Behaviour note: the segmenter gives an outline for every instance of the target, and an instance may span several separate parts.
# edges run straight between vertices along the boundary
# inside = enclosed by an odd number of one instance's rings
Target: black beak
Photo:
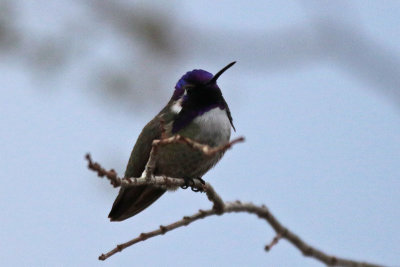
[[[236,61],[230,63],[222,69],[216,74],[215,74],[211,80],[207,82],[207,85],[210,84],[216,83],[217,79],[228,69],[233,66],[236,62]]]

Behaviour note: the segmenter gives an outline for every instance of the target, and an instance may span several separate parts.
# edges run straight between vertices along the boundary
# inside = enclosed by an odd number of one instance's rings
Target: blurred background
[[[233,60],[239,62],[219,79],[219,84],[230,107],[237,131],[233,136],[245,135],[246,141],[229,151],[218,165],[203,178],[211,183],[225,200],[241,200],[267,205],[280,221],[310,244],[335,255],[396,266],[400,264],[400,133],[400,1],[277,1],[176,1],[75,1],[44,1],[0,0],[0,163],[1,175],[0,266],[143,266],[321,266],[319,262],[305,257],[284,240],[267,253],[262,249],[275,236],[270,226],[250,214],[235,214],[210,218],[133,246],[103,262],[96,260],[99,255],[140,234],[211,206],[204,195],[182,190],[167,194],[149,208],[135,217],[120,223],[109,223],[107,216],[118,190],[86,168],[84,156],[87,151],[106,168],[113,168],[122,175],[134,143],[142,128],[169,100],[176,82],[187,71],[200,67],[214,73]]]

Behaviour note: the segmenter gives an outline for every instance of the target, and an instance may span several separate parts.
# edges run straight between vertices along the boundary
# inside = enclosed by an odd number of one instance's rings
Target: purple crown
[[[195,84],[203,84],[210,80],[213,76],[214,75],[204,70],[199,69],[195,69],[195,70],[187,72],[186,74],[182,76],[180,80],[177,82],[173,96],[174,101],[180,98],[184,92],[183,86],[188,83]]]

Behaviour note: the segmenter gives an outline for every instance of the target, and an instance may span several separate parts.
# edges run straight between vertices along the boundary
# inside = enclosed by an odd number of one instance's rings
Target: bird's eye
[[[186,89],[186,93],[187,95],[191,95],[193,91],[193,87],[189,86],[191,87],[187,87]]]

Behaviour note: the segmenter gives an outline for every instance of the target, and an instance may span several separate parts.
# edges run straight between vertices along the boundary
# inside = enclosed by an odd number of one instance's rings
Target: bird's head
[[[221,109],[225,109],[233,127],[231,115],[227,104],[217,83],[217,79],[228,69],[237,62],[232,62],[226,66],[214,75],[204,70],[196,69],[188,72],[184,75],[181,78],[176,84],[174,93],[171,99],[171,110],[176,113],[177,113],[180,118],[177,123],[174,124],[174,133],[197,116],[201,115],[210,110],[217,107]]]

